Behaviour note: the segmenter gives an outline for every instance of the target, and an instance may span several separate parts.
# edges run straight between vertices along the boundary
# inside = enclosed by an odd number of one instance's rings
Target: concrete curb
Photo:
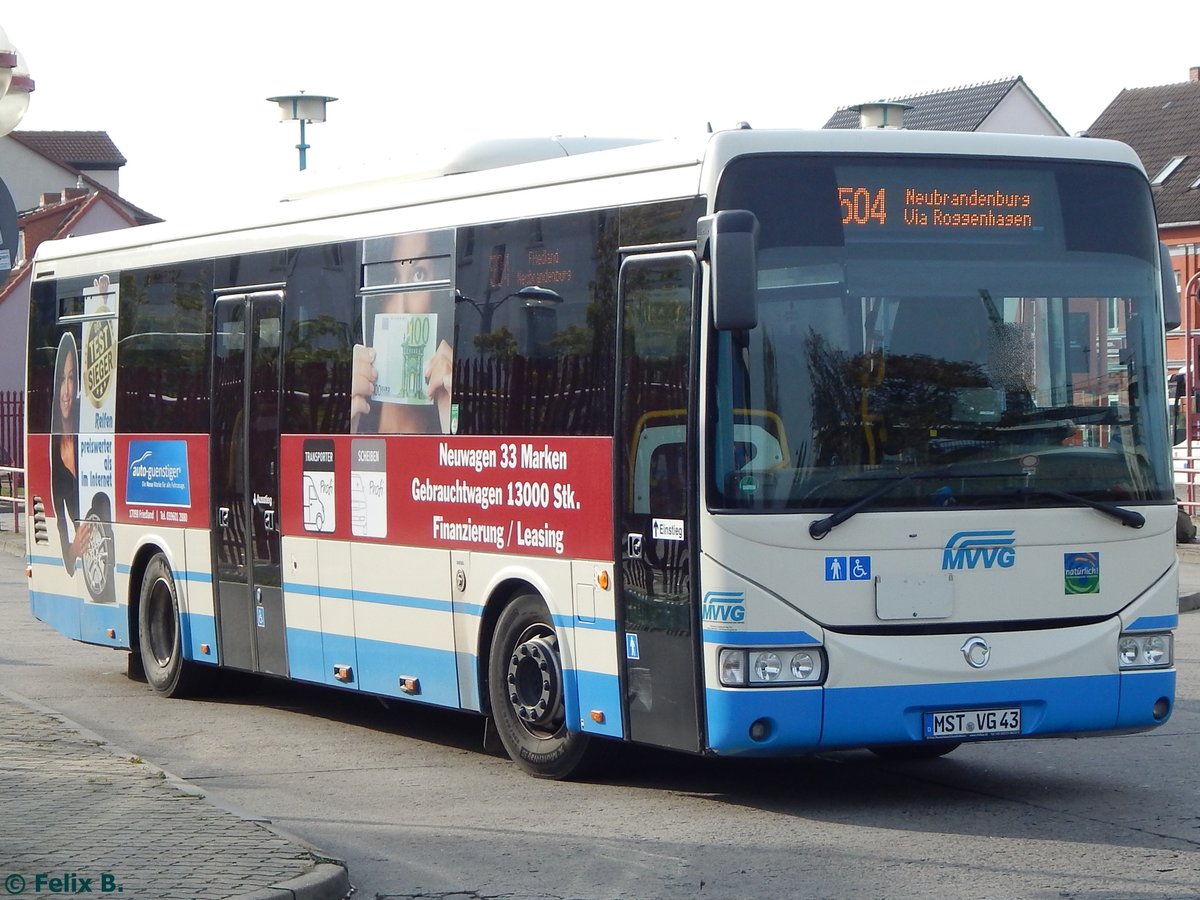
[[[273,886],[234,898],[234,900],[339,900],[352,892],[347,870],[343,865],[335,863],[319,863],[313,870],[301,876]]]

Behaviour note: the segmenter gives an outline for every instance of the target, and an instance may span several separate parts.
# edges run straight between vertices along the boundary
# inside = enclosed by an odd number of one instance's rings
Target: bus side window
[[[282,428],[290,433],[346,433],[349,429],[349,396],[350,366],[357,287],[356,245],[345,243],[302,248],[295,252],[289,264],[283,328],[283,385]]]

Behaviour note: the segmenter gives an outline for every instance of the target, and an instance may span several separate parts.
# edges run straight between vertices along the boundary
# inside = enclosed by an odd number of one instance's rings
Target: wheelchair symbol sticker
[[[871,556],[827,556],[824,561],[826,581],[862,581],[871,580]]]

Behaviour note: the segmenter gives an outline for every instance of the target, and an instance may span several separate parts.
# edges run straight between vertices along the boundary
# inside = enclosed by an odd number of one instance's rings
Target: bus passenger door
[[[618,633],[624,645],[624,686],[630,739],[690,751],[702,748],[699,701],[703,687],[700,666],[699,614],[693,587],[697,491],[689,462],[694,456],[692,329],[697,267],[692,253],[665,253],[629,258],[621,266],[619,286],[620,328],[616,438],[618,551]]]
[[[282,293],[269,292],[220,298],[215,305],[214,330],[211,440],[210,444],[215,603],[221,663],[230,667],[278,675],[288,674],[280,560],[279,505],[280,350],[282,330]]]

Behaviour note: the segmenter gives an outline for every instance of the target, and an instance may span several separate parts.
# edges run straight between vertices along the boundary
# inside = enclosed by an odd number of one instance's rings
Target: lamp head
[[[563,303],[563,297],[555,290],[532,285],[520,289],[513,295],[523,300],[526,307],[531,307]]]

